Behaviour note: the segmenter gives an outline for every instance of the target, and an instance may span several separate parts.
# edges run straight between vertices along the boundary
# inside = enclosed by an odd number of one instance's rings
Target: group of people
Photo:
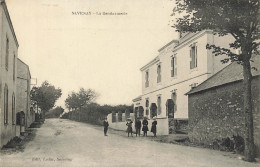
[[[136,136],[138,135],[140,136],[141,127],[142,127],[143,135],[143,136],[147,136],[147,131],[149,131],[147,117],[144,117],[144,121],[143,119],[142,123],[138,117],[135,122]],[[128,118],[127,121],[126,126],[127,124],[127,128],[128,138],[129,136],[129,135],[133,136],[133,132],[132,127],[133,122],[132,122],[131,118]],[[156,137],[156,133],[157,129],[156,130],[157,123],[156,119],[154,116],[151,128],[151,133],[152,131],[155,137]]]
[[[144,121],[143,119],[142,123],[138,117],[135,121],[136,137],[137,135],[141,136],[140,135],[141,128],[142,126],[143,136],[147,136],[147,131],[149,131],[147,117],[144,117]],[[128,137],[129,137],[130,133],[133,138],[133,131],[132,127],[133,121],[132,122],[131,118],[127,118],[127,122],[126,122]],[[157,124],[156,117],[154,117],[153,120],[151,128],[151,131],[154,135],[155,138],[156,136],[157,127],[156,129]],[[103,123],[104,129],[104,136],[107,136],[107,132],[109,124],[107,120],[107,118],[105,118]]]

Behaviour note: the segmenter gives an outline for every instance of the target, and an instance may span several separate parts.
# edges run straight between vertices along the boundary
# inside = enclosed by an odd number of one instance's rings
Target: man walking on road
[[[107,119],[106,117],[103,123],[104,129],[104,136],[107,136],[107,132],[109,124],[107,120]]]

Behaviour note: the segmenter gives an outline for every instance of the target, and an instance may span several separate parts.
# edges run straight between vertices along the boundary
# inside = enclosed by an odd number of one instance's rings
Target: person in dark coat
[[[132,137],[133,137],[132,132],[132,123],[133,123],[129,117],[127,120],[127,124],[126,122],[127,127],[128,137],[129,137],[130,132]]]
[[[142,129],[143,133],[143,136],[147,136],[147,132],[149,129],[148,128],[148,124],[147,117],[144,117],[144,119],[142,123],[143,127]]]
[[[154,136],[155,137],[156,137],[156,133],[157,129],[156,130],[157,122],[155,116],[153,119],[154,121],[152,123],[151,132],[153,132]]]
[[[103,123],[104,129],[104,136],[107,136],[107,133],[109,124],[107,120],[107,118],[105,118]]]
[[[137,120],[135,122],[136,135],[137,137],[137,133],[140,137],[141,122],[138,117]]]

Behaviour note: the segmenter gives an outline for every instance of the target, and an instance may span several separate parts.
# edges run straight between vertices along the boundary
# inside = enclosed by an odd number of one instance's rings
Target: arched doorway
[[[138,108],[139,114],[138,116],[141,120],[143,118],[144,114],[144,108],[141,106],[139,106]]]
[[[172,99],[167,99],[166,104],[166,116],[168,116],[168,120],[169,134],[173,133],[174,131],[174,109],[175,105]]]
[[[156,116],[157,116],[157,105],[155,103],[151,103],[150,108],[150,118],[152,118]]]
[[[166,116],[168,116],[168,118],[174,118],[174,107],[175,105],[172,99],[167,99],[166,104]]]

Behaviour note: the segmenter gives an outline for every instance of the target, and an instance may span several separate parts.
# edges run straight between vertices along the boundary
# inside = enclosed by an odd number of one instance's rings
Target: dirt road
[[[212,150],[181,146],[177,145],[160,143],[146,140],[142,137],[136,137],[130,138],[119,136],[115,134],[109,134],[106,138],[103,134],[102,127],[95,126],[67,120],[53,119],[48,119],[40,129],[37,129],[37,133],[35,139],[26,145],[25,151],[9,155],[1,155],[0,160],[0,166],[3,167],[39,167],[43,166],[50,167],[73,167],[96,166],[148,166],[146,167],[155,166],[161,167],[166,166],[179,167],[177,166],[185,167],[187,166],[196,167],[231,167],[259,166],[259,164],[248,163],[236,158],[234,158],[227,156],[222,152]]]

